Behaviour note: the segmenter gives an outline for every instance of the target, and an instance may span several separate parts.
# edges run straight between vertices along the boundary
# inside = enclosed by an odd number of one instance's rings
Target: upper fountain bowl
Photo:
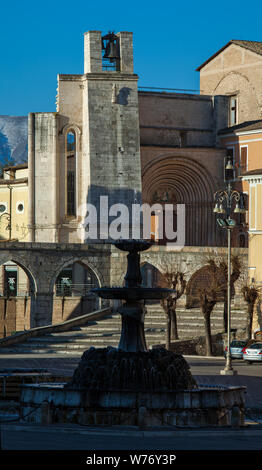
[[[144,251],[150,248],[154,243],[154,242],[149,240],[135,239],[120,240],[122,239],[113,242],[114,247],[115,246],[122,251],[126,251],[130,252],[134,251],[137,252]]]
[[[163,299],[169,296],[170,294],[175,293],[175,290],[170,289],[166,288],[155,287],[153,288],[137,286],[138,287],[105,287],[92,289],[92,291],[100,297],[106,299],[118,299],[134,301],[135,300],[141,300],[143,299],[148,300],[159,299]]]

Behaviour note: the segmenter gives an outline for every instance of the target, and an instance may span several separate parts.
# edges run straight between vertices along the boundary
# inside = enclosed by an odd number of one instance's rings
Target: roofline
[[[0,178],[0,186],[9,185],[18,185],[24,183],[28,183],[28,178],[26,177],[27,178],[10,179],[6,179]]]
[[[28,168],[28,163],[21,163],[23,164],[11,165],[3,167],[3,171],[7,170],[11,170],[24,169]]]
[[[249,50],[251,49],[245,47],[245,45],[237,43],[236,42],[236,41],[255,42],[261,42],[259,41],[252,41],[236,39],[232,39],[220,49],[208,59],[197,68],[196,71],[200,71],[204,66],[212,60],[225,49],[231,44],[235,44],[237,46],[245,48]],[[256,53],[255,51],[252,52]]]
[[[249,133],[260,133],[262,130],[262,119],[258,119],[260,120],[246,121],[238,124],[227,128],[221,129],[217,132],[219,136],[238,135],[243,135]]]
[[[221,48],[209,58],[196,69],[194,70],[199,71],[200,71],[206,64],[212,60],[226,48],[232,43],[233,43],[233,40],[230,40],[228,43]]]

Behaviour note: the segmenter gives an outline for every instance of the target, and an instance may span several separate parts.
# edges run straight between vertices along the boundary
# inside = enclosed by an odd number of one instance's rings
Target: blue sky
[[[55,99],[58,73],[83,73],[83,33],[89,30],[100,30],[106,34],[109,30],[118,31],[134,31],[134,68],[139,77],[139,86],[146,86],[185,89],[199,89],[199,74],[194,70],[203,62],[231,39],[244,39],[262,41],[261,19],[262,15],[262,1],[253,0],[248,11],[246,2],[220,0],[220,2],[200,1],[179,2],[167,0],[160,2],[134,0],[130,2],[115,0],[86,0],[56,1],[46,0],[42,2],[13,0],[8,2],[1,3],[0,38],[1,47],[0,100],[0,115],[26,115],[30,112],[55,111]]]

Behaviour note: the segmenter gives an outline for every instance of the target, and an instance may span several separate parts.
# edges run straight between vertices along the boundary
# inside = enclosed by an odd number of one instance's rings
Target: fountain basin
[[[210,387],[200,386],[195,389],[190,390],[155,392],[142,392],[123,390],[106,391],[81,389],[75,390],[64,388],[64,384],[37,384],[23,385],[21,393],[21,420],[24,415],[23,421],[39,424],[74,423],[82,425],[109,426],[115,425],[152,427],[157,426],[201,427],[218,426],[244,426],[244,418],[245,396],[246,387],[234,386],[223,387],[219,386]]]
[[[105,299],[138,300],[149,300],[162,299],[167,297],[173,290],[166,288],[157,288],[133,287],[101,287],[103,288],[92,289],[92,292],[97,293],[101,297]]]

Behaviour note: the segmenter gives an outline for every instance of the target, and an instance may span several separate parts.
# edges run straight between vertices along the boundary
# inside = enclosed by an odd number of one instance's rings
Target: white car
[[[258,342],[260,343],[254,343],[244,349],[243,354],[243,359],[249,363],[251,363],[254,361],[262,361],[262,342]]]

